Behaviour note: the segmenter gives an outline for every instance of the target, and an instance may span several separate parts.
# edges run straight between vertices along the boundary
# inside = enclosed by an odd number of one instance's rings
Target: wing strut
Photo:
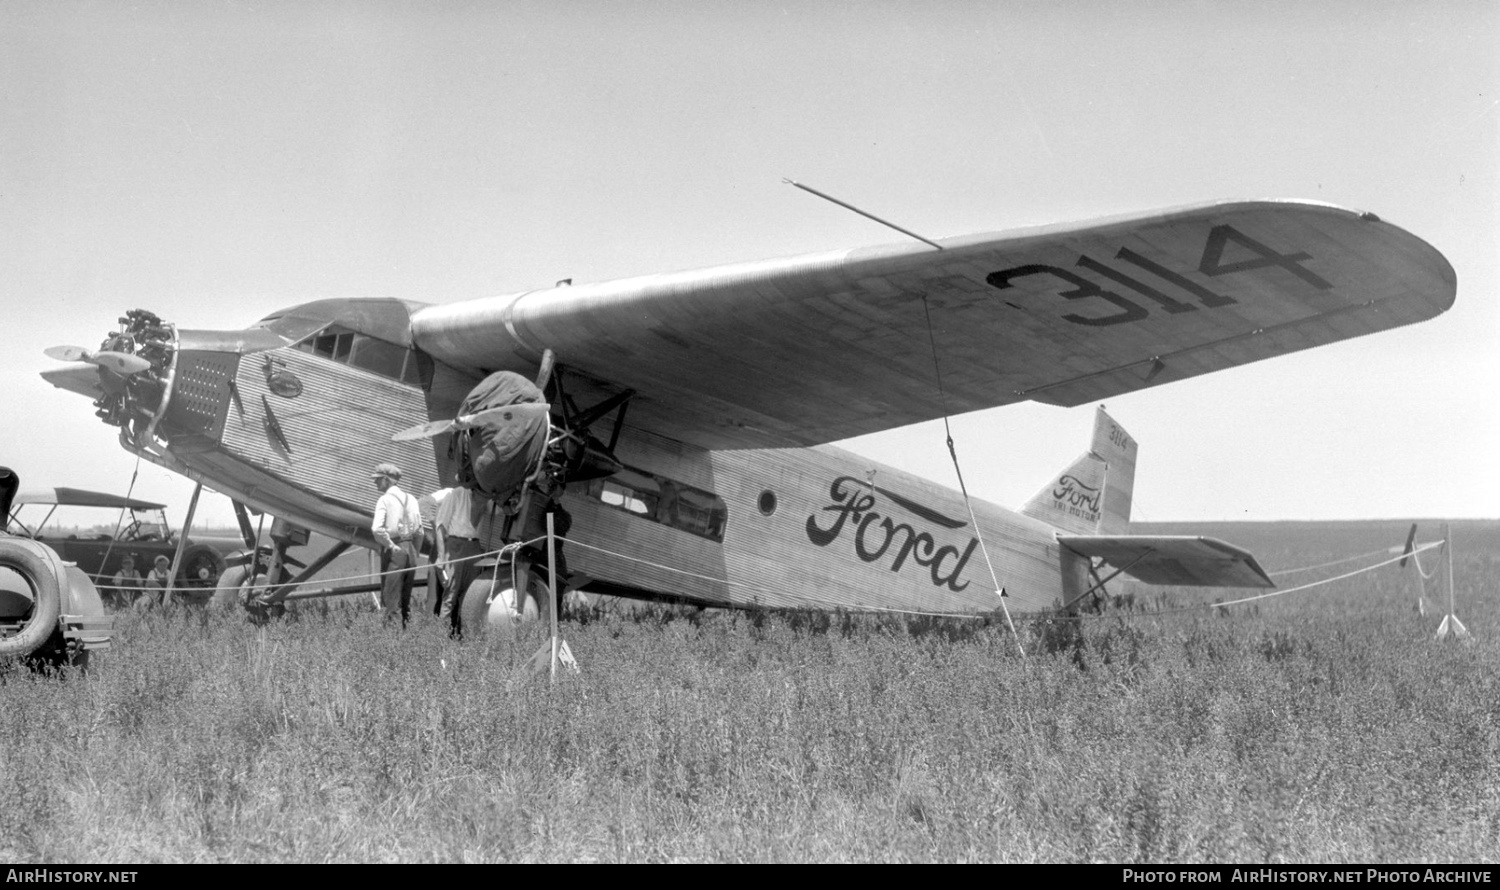
[[[1091,559],[1090,563],[1089,572],[1095,581],[1095,584],[1068,602],[1064,604],[1064,608],[1068,608],[1090,594],[1103,589],[1108,596],[1106,588],[1107,583],[1150,555],[1151,551],[1147,550],[1136,557],[1104,578],[1099,577],[1098,568],[1105,564],[1101,561],[1097,566]]]
[[[1026,654],[1006,605],[1004,588],[1000,585],[979,524],[972,508],[971,500],[966,488],[951,431],[946,395],[943,387],[939,360],[927,297],[923,293],[922,302],[941,405],[947,446],[954,466],[961,492],[983,556],[999,598],[1001,609],[1023,659]]]

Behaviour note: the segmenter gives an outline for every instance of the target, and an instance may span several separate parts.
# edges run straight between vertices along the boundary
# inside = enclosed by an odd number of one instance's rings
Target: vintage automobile
[[[8,533],[46,543],[64,560],[75,564],[96,584],[107,601],[122,605],[135,601],[145,585],[114,584],[126,556],[144,581],[159,556],[174,559],[180,542],[167,521],[165,504],[74,488],[24,489],[15,495],[13,508],[5,529]],[[183,551],[175,588],[189,602],[208,602],[225,567],[225,557],[244,546],[238,537],[190,537]]]
[[[44,666],[86,666],[90,652],[110,647],[113,619],[107,615],[97,589],[81,569],[61,559],[56,551],[39,541],[0,533],[0,666],[17,660]],[[10,510],[19,482],[15,472],[0,466],[0,521],[9,526]]]

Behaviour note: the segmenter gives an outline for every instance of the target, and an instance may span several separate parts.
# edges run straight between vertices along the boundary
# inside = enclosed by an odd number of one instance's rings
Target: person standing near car
[[[369,476],[381,494],[376,505],[371,529],[381,553],[381,606],[388,624],[399,614],[403,628],[409,621],[411,593],[415,578],[417,559],[417,541],[422,532],[422,520],[417,499],[403,491],[397,484],[401,477],[401,470],[392,463],[380,463]]]

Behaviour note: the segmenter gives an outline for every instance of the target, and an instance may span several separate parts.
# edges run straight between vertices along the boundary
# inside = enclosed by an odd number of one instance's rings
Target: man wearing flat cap
[[[404,492],[397,484],[401,476],[399,468],[390,463],[380,463],[370,475],[375,485],[382,493],[376,505],[371,530],[381,552],[381,604],[387,623],[399,614],[403,628],[407,624],[417,559],[417,543],[422,533],[422,523],[418,499]]]

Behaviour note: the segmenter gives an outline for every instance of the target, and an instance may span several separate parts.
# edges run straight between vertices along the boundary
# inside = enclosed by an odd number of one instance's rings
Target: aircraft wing
[[[545,347],[569,368],[637,393],[629,408],[631,424],[708,448],[797,446],[821,443],[1027,399],[1070,406],[1432,318],[1453,304],[1455,273],[1443,256],[1426,242],[1373,216],[1327,205],[1282,200],[1212,204],[1100,221],[940,240],[943,250],[915,242],[527,292],[424,308],[413,314],[412,333],[417,346],[451,364],[479,371],[506,369],[532,374]]]
[[[1191,536],[1101,535],[1058,535],[1059,544],[1086,557],[1102,559],[1112,567],[1147,583],[1168,586],[1231,587],[1275,588],[1275,584],[1249,552],[1217,539]]]

